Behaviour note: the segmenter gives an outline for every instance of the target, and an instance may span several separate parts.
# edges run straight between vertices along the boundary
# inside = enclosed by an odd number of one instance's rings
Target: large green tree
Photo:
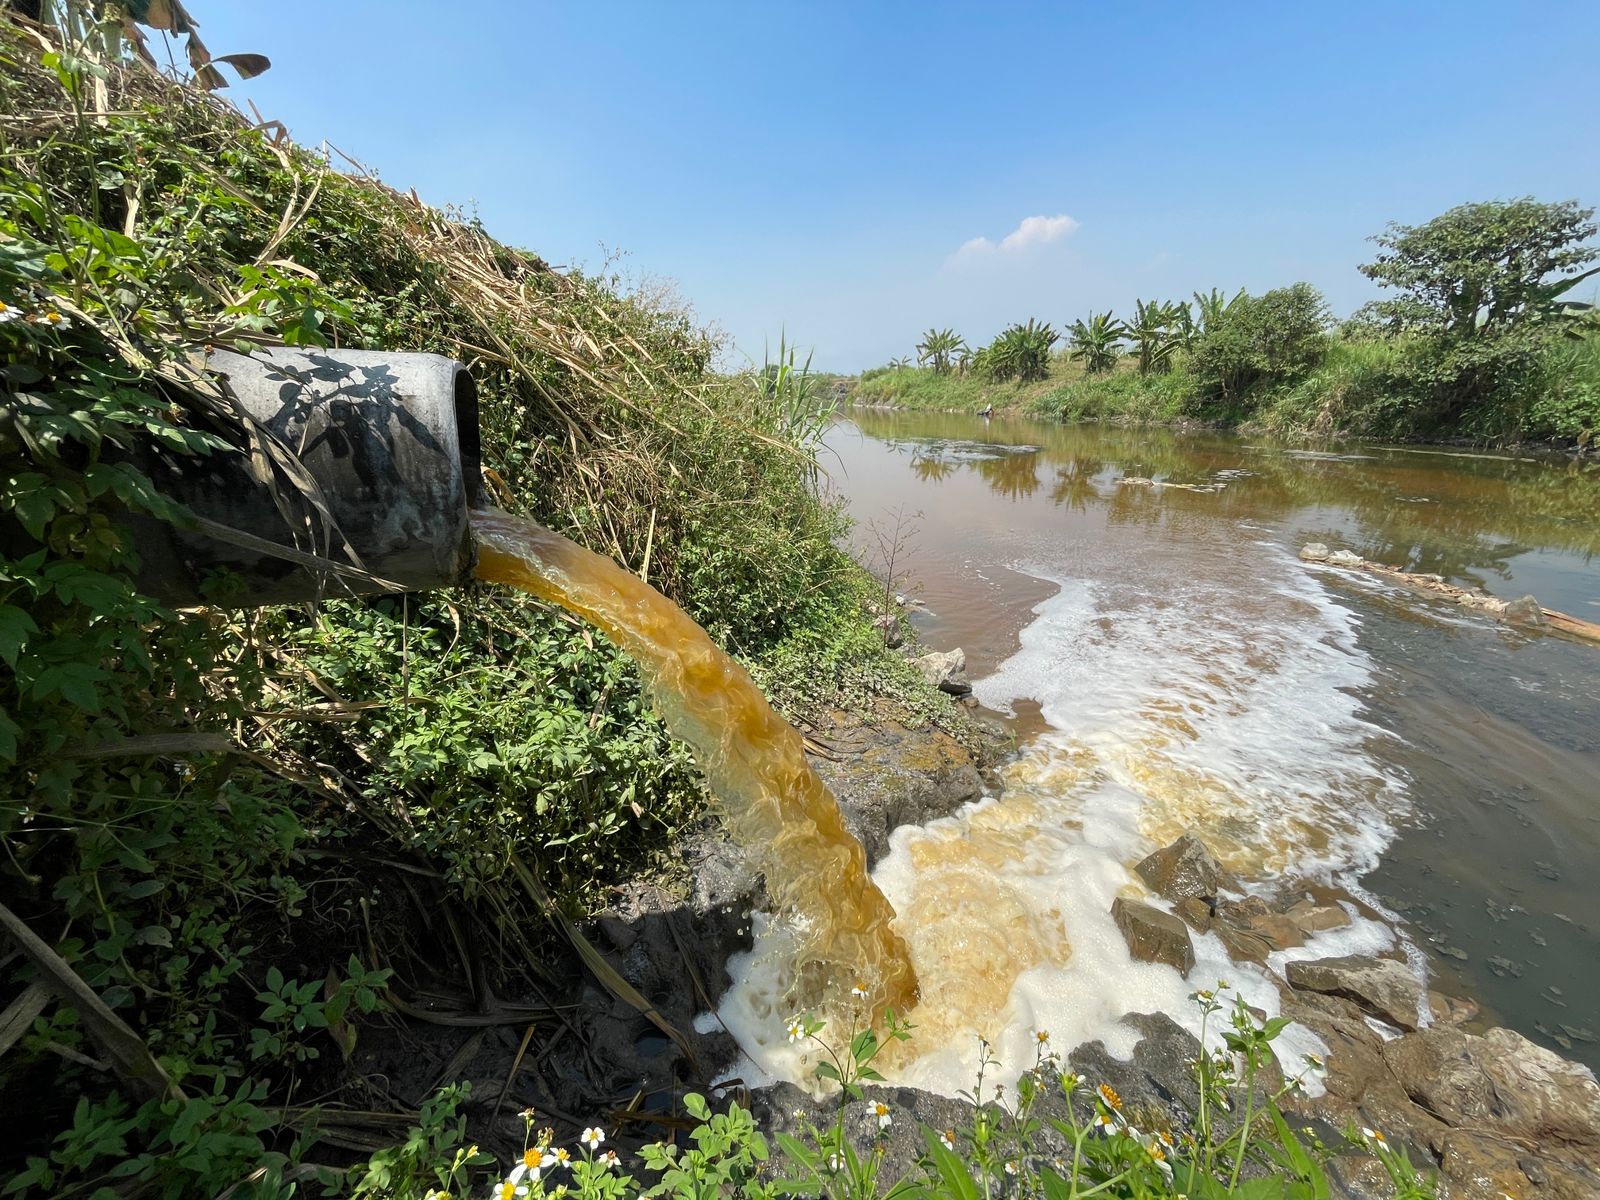
[[[1597,233],[1593,208],[1583,208],[1575,201],[1545,203],[1523,198],[1461,205],[1419,226],[1392,224],[1373,240],[1381,249],[1374,261],[1359,267],[1364,275],[1399,295],[1372,305],[1373,312],[1394,326],[1459,340],[1496,337],[1524,318],[1542,316],[1564,292],[1600,268],[1570,274],[1600,257],[1600,250],[1588,242]]]

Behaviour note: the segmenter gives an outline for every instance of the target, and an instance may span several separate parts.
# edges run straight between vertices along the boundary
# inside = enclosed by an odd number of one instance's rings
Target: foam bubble
[[[1033,699],[1049,725],[1005,771],[1002,792],[945,819],[896,831],[873,877],[894,907],[922,990],[910,1052],[889,1058],[884,1072],[894,1080],[950,1095],[973,1085],[983,1037],[1011,1079],[1035,1062],[1035,1030],[1047,1030],[1058,1052],[1097,1039],[1118,1057],[1131,1054],[1138,1032],[1119,1020],[1127,1012],[1163,1012],[1198,1035],[1202,1017],[1191,993],[1225,978],[1249,1005],[1275,1015],[1279,988],[1268,971],[1233,963],[1215,934],[1194,937],[1196,963],[1186,979],[1169,966],[1134,961],[1109,912],[1119,894],[1166,906],[1147,891],[1131,866],[1153,849],[1192,829],[1254,891],[1271,892],[1286,875],[1351,885],[1385,848],[1408,807],[1403,785],[1383,769],[1371,745],[1387,735],[1364,717],[1360,695],[1374,684],[1373,667],[1356,642],[1357,620],[1280,548],[1249,538],[1228,544],[1226,555],[1187,554],[1181,575],[1161,551],[1124,550],[1114,563],[1052,553],[1011,567],[1057,585],[1020,634],[1020,649],[974,687],[980,701],[1007,712],[1016,700]],[[722,1016],[762,1076],[805,1081],[815,1063],[782,1038],[782,1018],[762,996],[780,994],[787,934],[769,923],[750,955],[730,966],[737,982],[722,1007]],[[1392,948],[1395,933],[1352,908],[1353,923],[1268,960],[1278,972],[1288,960]],[[1277,1046],[1291,1074],[1306,1054],[1323,1052],[1315,1036],[1291,1025]]]

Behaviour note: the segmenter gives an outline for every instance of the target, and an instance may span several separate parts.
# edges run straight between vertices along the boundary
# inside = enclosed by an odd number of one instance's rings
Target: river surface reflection
[[[1403,919],[1406,936],[1435,988],[1481,999],[1487,1017],[1600,1066],[1600,888],[1600,647],[1520,632],[1371,578],[1298,562],[1294,552],[1311,540],[1511,598],[1532,592],[1543,605],[1600,621],[1600,465],[1419,449],[1352,446],[1318,452],[1237,438],[855,409],[828,432],[826,468],[865,530],[898,507],[921,515],[902,567],[925,610],[914,619],[932,647],[963,646],[981,699],[1013,720],[1021,742],[999,813],[902,837],[879,879],[898,908],[948,932],[973,914],[948,896],[999,897],[1014,929],[1039,927],[1040,948],[995,967],[994,995],[973,995],[973,970],[951,968],[951,1008],[1017,1023],[1050,1017],[1055,991],[1107,985],[1098,926],[1075,928],[1068,879],[1089,879],[1082,904],[1101,903],[1127,884],[1107,863],[1132,857],[1190,827],[1257,885],[1312,877],[1362,889]],[[928,960],[960,958],[961,937],[922,944]],[[925,986],[940,987],[938,972],[917,961]]]

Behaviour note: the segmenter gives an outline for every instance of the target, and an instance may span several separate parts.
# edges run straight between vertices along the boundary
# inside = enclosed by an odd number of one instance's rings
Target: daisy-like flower
[[[1170,1151],[1174,1148],[1174,1140],[1170,1132],[1166,1130],[1157,1132],[1156,1136],[1162,1146],[1165,1150]]]
[[[562,1147],[556,1147],[553,1152],[553,1156],[555,1164],[565,1166],[569,1164],[571,1160],[571,1155],[569,1151]]]
[[[1117,1131],[1118,1123],[1114,1115],[1107,1111],[1100,1111],[1095,1117],[1093,1123],[1094,1128],[1108,1137]]]
[[[520,1177],[514,1174],[496,1185],[491,1192],[491,1200],[515,1200],[519,1197],[528,1196],[530,1188],[520,1181]]]
[[[497,1200],[508,1200],[512,1197],[526,1195],[529,1189],[528,1185],[539,1182],[545,1165],[541,1152],[537,1147],[525,1151],[520,1161],[495,1193]],[[509,1193],[503,1190],[508,1187],[512,1189]]]
[[[22,319],[23,311],[2,301],[0,301],[0,325]]]
[[[1018,1163],[1014,1160],[1004,1163],[1004,1171],[1007,1175],[1015,1177],[1018,1173]]]
[[[620,1165],[620,1159],[614,1150],[608,1150],[599,1156],[598,1160],[605,1168],[614,1169]]]
[[[868,994],[864,985],[859,982],[852,986],[850,993],[851,997],[857,999],[864,999]]]
[[[953,1151],[955,1148],[954,1129],[947,1129],[939,1135],[941,1142],[945,1148]]]
[[[530,1125],[536,1118],[536,1111],[531,1106],[521,1111],[518,1115],[524,1122]]]
[[[1362,1126],[1361,1131],[1364,1140],[1378,1148],[1388,1149],[1387,1141],[1382,1131]]]
[[[72,324],[71,320],[58,311],[51,309],[30,318],[33,323],[41,325],[58,330],[69,328]]]
[[[1106,1083],[1100,1083],[1097,1088],[1098,1094],[1107,1107],[1119,1113],[1122,1108],[1122,1101],[1116,1090]]]
[[[878,1127],[881,1131],[889,1128],[892,1123],[889,1106],[881,1102],[875,1102],[873,1106],[873,1112],[877,1120]]]
[[[1038,1046],[1043,1047],[1048,1047],[1050,1040],[1050,1035],[1048,1031],[1043,1029],[1035,1031],[1035,1039]]]
[[[605,1138],[603,1130],[598,1127],[588,1127],[583,1130],[580,1139],[591,1152],[597,1150]]]
[[[794,1044],[800,1042],[805,1036],[805,1030],[803,1018],[795,1017],[786,1025],[786,1032],[789,1043]]]

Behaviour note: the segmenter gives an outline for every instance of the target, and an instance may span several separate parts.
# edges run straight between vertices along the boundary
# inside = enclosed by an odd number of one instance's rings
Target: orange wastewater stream
[[[497,511],[476,511],[470,519],[478,547],[478,578],[516,587],[583,617],[639,663],[655,706],[669,730],[693,748],[728,831],[762,870],[771,906],[794,927],[799,948],[789,1000],[793,1012],[843,1005],[851,987],[864,986],[874,1009],[906,1013],[916,1002],[917,985],[906,943],[893,927],[895,912],[868,874],[863,847],[845,828],[837,801],[806,760],[800,736],[769,704],[745,670],[711,641],[706,632],[673,602],[618,564],[530,521]]]

